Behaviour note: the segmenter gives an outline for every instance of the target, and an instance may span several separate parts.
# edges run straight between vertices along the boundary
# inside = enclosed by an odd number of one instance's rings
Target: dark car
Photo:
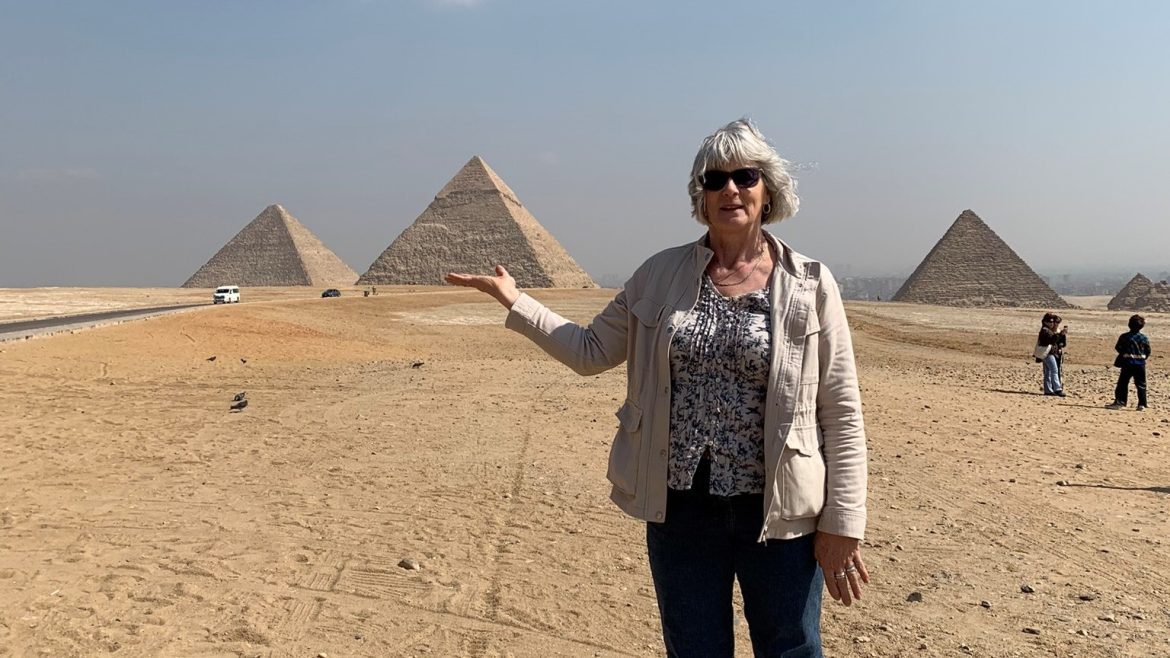
[[[335,297],[339,297],[342,295],[338,289],[332,289],[332,288],[324,291],[321,295],[322,298]]]

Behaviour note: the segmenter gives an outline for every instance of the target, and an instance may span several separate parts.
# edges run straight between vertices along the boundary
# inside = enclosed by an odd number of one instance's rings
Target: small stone
[[[923,651],[929,649],[929,647],[928,643],[924,642],[920,642],[917,648]]]
[[[1069,486],[1069,482],[1066,480],[1058,480],[1056,483],[1057,486]]]
[[[915,603],[923,601],[923,595],[920,591],[915,591],[910,593],[907,597],[906,601]]]
[[[1025,634],[1036,635],[1040,635],[1042,631],[1038,628],[1032,627],[1026,627],[1022,629]]]
[[[854,643],[869,643],[871,640],[871,638],[867,636],[861,635],[854,638]]]
[[[420,570],[421,568],[420,564],[412,558],[403,558],[398,564],[399,567],[406,570]]]
[[[1084,636],[1089,636],[1089,632],[1087,630],[1083,629],[1078,629],[1076,632],[1077,635]]]
[[[1023,593],[1030,594],[1035,592],[1035,588],[1026,583],[1020,585],[1020,591]]]
[[[1117,623],[1117,620],[1115,616],[1111,614],[1106,614],[1098,616],[1098,620],[1103,621],[1110,623]]]
[[[986,600],[982,600],[979,605],[982,607],[986,609],[990,609],[991,608],[991,604],[990,602]]]
[[[1082,601],[1092,601],[1098,598],[1095,593],[1084,593],[1079,595],[1078,594],[1078,599]]]
[[[1086,465],[1083,463],[1079,463],[1075,465],[1075,468],[1078,469],[1082,470],[1086,468]]]
[[[317,658],[328,658],[328,657],[327,653],[323,652],[319,652],[316,657]]]

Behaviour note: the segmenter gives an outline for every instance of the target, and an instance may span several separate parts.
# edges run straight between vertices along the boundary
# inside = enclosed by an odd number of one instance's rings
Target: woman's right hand
[[[495,266],[496,276],[473,275],[460,273],[450,273],[445,276],[445,280],[452,285],[475,288],[490,295],[510,310],[513,304],[520,295],[514,279],[502,265]]]

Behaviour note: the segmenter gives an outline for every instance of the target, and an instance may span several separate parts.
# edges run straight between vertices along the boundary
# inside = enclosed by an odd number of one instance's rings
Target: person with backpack
[[[1128,387],[1132,378],[1138,396],[1137,411],[1143,411],[1147,409],[1146,362],[1150,355],[1151,350],[1148,338],[1142,332],[1145,322],[1143,316],[1135,314],[1128,321],[1129,331],[1120,335],[1115,345],[1116,357],[1113,365],[1121,369],[1116,387],[1114,401],[1106,408],[1117,410],[1127,407]]]
[[[1061,379],[1061,362],[1064,349],[1067,343],[1067,326],[1057,329],[1062,321],[1061,317],[1054,313],[1048,312],[1043,316],[1041,329],[1038,336],[1034,355],[1037,361],[1043,363],[1043,394],[1047,396],[1054,396],[1065,397]]]

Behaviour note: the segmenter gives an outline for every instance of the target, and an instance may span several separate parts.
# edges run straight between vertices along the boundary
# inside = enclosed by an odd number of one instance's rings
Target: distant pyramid
[[[1139,272],[1108,302],[1108,309],[1116,311],[1141,311],[1170,312],[1170,284],[1165,281],[1154,283]]]
[[[496,263],[504,265],[520,287],[532,288],[549,287],[571,288],[596,287],[592,279],[522,205],[515,194],[479,156],[474,156],[438,193],[429,206],[384,251],[358,280],[358,284],[444,284],[443,277],[448,272],[491,274]]]
[[[184,283],[182,287],[211,287],[226,284],[246,286],[290,286],[353,285],[357,275],[315,236],[281,206],[275,204],[268,207],[246,226]]]
[[[953,306],[995,306],[1051,308],[1071,308],[1070,304],[1058,295],[993,231],[972,210],[964,210],[893,297],[893,301]]]

